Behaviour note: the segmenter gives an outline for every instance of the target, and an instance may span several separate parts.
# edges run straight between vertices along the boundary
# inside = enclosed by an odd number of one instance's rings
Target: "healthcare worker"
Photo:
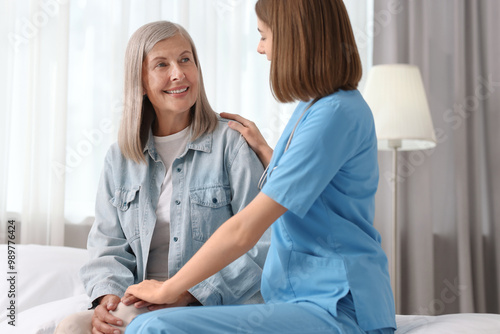
[[[250,249],[272,224],[271,244],[263,271],[261,291],[266,304],[254,305],[165,309],[138,316],[127,328],[128,333],[393,333],[396,327],[393,295],[390,287],[387,260],[380,244],[380,236],[373,226],[374,200],[378,182],[377,145],[373,118],[369,108],[356,88],[362,73],[361,65],[348,15],[342,0],[257,0],[258,31],[262,36],[257,50],[271,61],[270,79],[273,94],[281,102],[300,101],[273,152],[252,123],[238,116],[224,115],[239,121],[230,125],[241,132],[264,164],[269,164],[264,176],[262,190],[248,206],[223,224],[178,273],[165,282],[150,280],[128,288],[124,298],[137,298],[154,303],[173,303],[190,287],[222,269]]]

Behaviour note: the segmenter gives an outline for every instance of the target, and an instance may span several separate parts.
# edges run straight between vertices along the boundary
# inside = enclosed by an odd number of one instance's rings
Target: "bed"
[[[15,275],[9,274],[7,245],[3,244],[0,248],[0,266],[8,278],[0,280],[0,333],[45,334],[52,334],[58,322],[67,315],[86,309],[89,304],[88,298],[78,277],[78,271],[81,266],[88,258],[85,250],[78,248],[31,245],[16,245],[15,256]],[[494,314],[453,314],[439,316],[397,315],[397,334],[467,334],[476,333],[487,334],[500,333],[500,315]],[[15,312],[12,311],[11,302],[14,299],[11,293],[15,293]],[[16,327],[8,324],[14,320]]]

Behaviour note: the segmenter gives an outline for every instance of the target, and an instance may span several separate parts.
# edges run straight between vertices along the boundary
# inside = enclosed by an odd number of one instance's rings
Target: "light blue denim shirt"
[[[154,146],[151,130],[144,152],[147,163],[139,164],[124,158],[117,144],[113,145],[107,154],[96,200],[95,221],[88,237],[88,249],[91,260],[81,269],[80,274],[91,301],[105,294],[123,295],[127,287],[145,279],[149,250],[156,219],[156,210],[166,169]],[[227,121],[219,118],[218,126],[213,133],[205,134],[193,141],[189,141],[185,150],[172,164],[172,188],[170,238],[168,261],[169,278],[173,276],[197,251],[218,227],[233,215],[245,207],[258,193],[257,184],[263,170],[262,164],[241,135],[227,126]],[[190,293],[204,305],[241,304],[250,299],[254,302],[262,301],[259,291],[262,271],[270,240],[269,229],[254,248],[216,274],[190,289]]]

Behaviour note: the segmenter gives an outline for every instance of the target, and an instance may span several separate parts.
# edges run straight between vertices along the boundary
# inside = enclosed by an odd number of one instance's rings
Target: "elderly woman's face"
[[[195,104],[198,94],[198,71],[194,59],[190,44],[181,34],[175,36],[158,42],[147,55],[143,63],[143,73],[142,77],[144,90],[157,113],[169,113],[180,114],[185,112],[189,113],[190,108]]]

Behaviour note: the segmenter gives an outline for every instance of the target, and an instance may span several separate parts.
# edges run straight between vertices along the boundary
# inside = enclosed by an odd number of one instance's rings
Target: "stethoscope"
[[[283,152],[284,153],[288,150],[295,131],[298,125],[308,109],[315,103],[319,100],[319,98],[315,98],[304,110],[295,125],[288,139],[287,143]],[[259,190],[261,190],[266,182],[268,177],[268,174],[269,164],[264,171],[262,175],[259,180],[258,185]],[[269,177],[272,173],[278,166],[274,166],[269,175]]]

